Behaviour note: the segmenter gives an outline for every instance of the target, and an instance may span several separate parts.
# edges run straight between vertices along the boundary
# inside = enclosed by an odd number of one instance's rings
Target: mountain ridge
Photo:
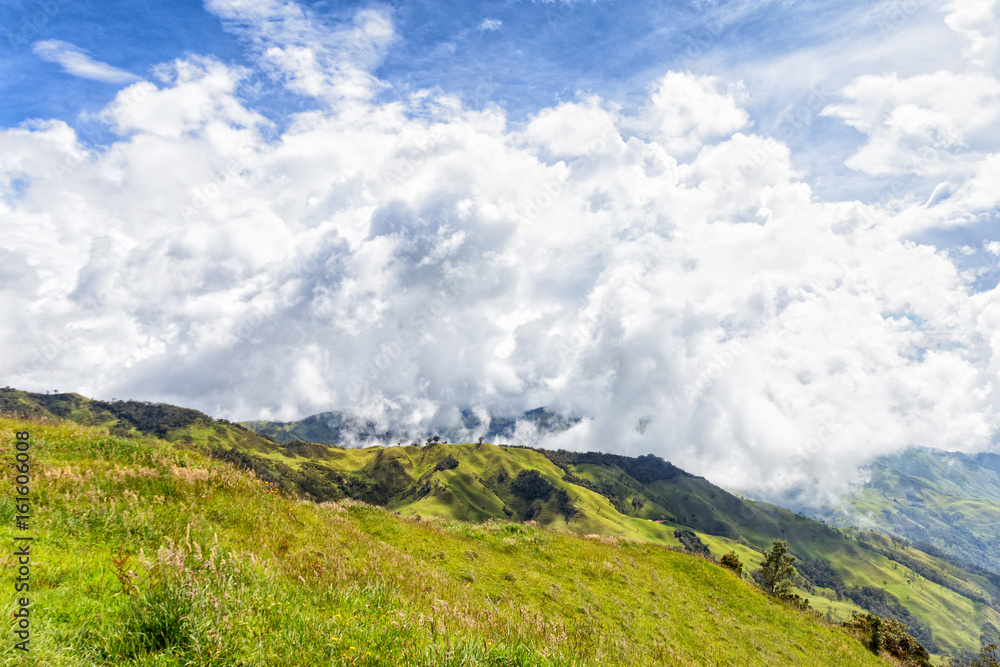
[[[514,436],[519,423],[527,424],[539,434],[551,434],[566,430],[579,422],[580,418],[565,416],[548,410],[543,406],[522,412],[518,415],[488,415],[488,421],[484,425],[482,417],[470,408],[460,411],[460,426],[452,426],[434,429],[431,434],[416,435],[378,427],[375,421],[358,417],[344,411],[326,411],[289,422],[268,420],[244,420],[242,424],[281,443],[298,440],[341,446],[355,446],[367,443],[392,444],[402,444],[416,437],[415,445],[424,438],[436,437],[445,441],[472,441],[481,436],[485,441]]]

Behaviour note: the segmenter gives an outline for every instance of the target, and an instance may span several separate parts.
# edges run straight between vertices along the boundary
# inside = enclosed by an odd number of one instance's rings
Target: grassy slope
[[[373,470],[376,455],[399,461],[402,468],[415,479],[425,476],[439,489],[416,501],[397,497],[388,506],[404,515],[439,516],[472,521],[503,517],[504,501],[491,491],[488,484],[502,469],[510,478],[525,468],[539,470],[548,482],[566,489],[580,513],[567,522],[549,503],[536,519],[554,529],[566,529],[581,534],[616,535],[674,545],[673,528],[693,525],[717,556],[735,548],[747,562],[757,565],[760,556],[750,547],[767,547],[775,536],[787,539],[798,557],[827,559],[848,585],[882,587],[897,597],[919,621],[930,627],[941,650],[950,653],[978,650],[982,628],[989,622],[997,626],[1000,616],[994,608],[970,600],[961,591],[969,591],[992,600],[997,594],[984,580],[916,550],[887,542],[879,547],[889,553],[918,559],[937,572],[951,572],[950,588],[928,580],[901,563],[859,545],[856,540],[822,524],[769,505],[742,501],[698,478],[682,477],[670,484],[658,481],[645,487],[646,494],[662,502],[649,501],[638,514],[657,517],[666,512],[685,523],[663,522],[621,515],[606,497],[585,488],[562,482],[563,472],[539,452],[481,444],[358,450],[344,450],[345,458],[337,461],[362,475]],[[818,589],[815,593],[799,592],[820,612],[841,620],[862,609],[849,600],[838,600],[834,591]],[[600,470],[595,466],[573,468],[578,476],[600,483],[602,474],[620,479],[620,471]],[[458,458],[459,466],[452,470],[433,471],[434,464],[449,454]],[[732,533],[729,538],[704,532],[724,521]],[[625,479],[620,485],[634,484],[634,480]]]
[[[481,521],[504,518],[503,509],[517,505],[508,497],[497,496],[490,483],[502,471],[510,478],[527,469],[538,470],[548,482],[566,489],[579,513],[567,522],[549,501],[535,519],[550,528],[584,534],[611,535],[678,546],[672,532],[678,527],[694,526],[716,556],[735,548],[744,560],[756,566],[761,558],[752,547],[766,548],[774,537],[786,538],[799,557],[827,559],[848,585],[882,587],[897,597],[919,621],[930,627],[942,652],[976,651],[983,626],[1000,623],[1000,616],[992,607],[974,602],[959,592],[966,589],[989,599],[996,591],[965,571],[953,572],[951,584],[957,591],[927,579],[906,566],[865,548],[840,532],[780,508],[736,498],[698,478],[683,477],[667,489],[664,481],[650,484],[646,494],[662,501],[662,505],[650,500],[638,514],[657,517],[665,513],[686,523],[660,522],[620,514],[605,496],[576,485],[562,483],[563,471],[537,451],[488,445],[450,445],[336,450],[337,458],[331,461],[342,471],[376,479],[396,463],[411,479],[427,481],[435,490],[421,498],[393,496],[387,506],[405,516],[433,516],[465,521]],[[820,589],[814,592],[798,591],[819,611],[841,621],[862,608],[847,599],[838,600],[834,591]],[[938,571],[955,571],[949,564],[912,549],[888,543],[881,545],[889,553],[905,552]],[[602,474],[618,476],[619,472],[598,470],[596,466],[574,468],[576,475],[599,483]],[[732,533],[731,539],[703,531],[720,523],[720,511]],[[433,470],[437,462],[450,455],[456,457],[460,464],[452,470]],[[307,457],[272,456],[294,469],[310,461]]]
[[[284,497],[254,477],[183,446],[150,439],[109,437],[106,428],[0,419],[1,455],[9,459],[15,430],[30,430],[33,440],[33,664],[380,665],[708,664],[719,665],[885,665],[843,632],[767,598],[726,571],[703,560],[650,544],[551,532],[534,525],[503,522],[480,524],[409,519],[353,501],[320,504]],[[121,550],[130,555],[138,594],[124,594],[110,557]],[[10,540],[13,510],[9,494],[0,498],[4,538]],[[10,469],[4,465],[5,488],[11,488]],[[414,453],[414,468],[430,464]],[[4,664],[23,664],[7,652]],[[12,568],[12,556],[3,555],[3,566]]]
[[[826,559],[849,585],[883,587],[900,599],[919,621],[931,628],[938,647],[949,653],[978,650],[981,630],[989,623],[1000,626],[996,602],[986,606],[969,598],[1000,599],[1000,592],[986,580],[919,551],[889,543],[877,546],[887,557],[864,547],[855,539],[829,527],[780,508],[735,497],[703,479],[685,474],[641,483],[608,459],[603,465],[575,464],[562,469],[539,451],[482,444],[350,449],[313,445],[299,449],[278,445],[236,425],[197,419],[168,433],[169,440],[217,453],[238,452],[247,456],[235,462],[250,465],[288,490],[310,493],[314,498],[359,498],[385,505],[405,517],[430,516],[476,522],[503,518],[525,519],[531,509],[535,520],[550,529],[647,541],[676,546],[673,530],[678,527],[694,528],[717,557],[733,548],[754,567],[760,559],[756,549],[766,548],[776,536],[788,540],[795,556]],[[566,491],[577,512],[567,519],[553,498],[528,502],[511,493],[508,480],[528,469],[539,471],[546,482]],[[827,589],[798,593],[809,598],[816,609],[841,621],[860,608]],[[951,572],[935,584],[905,564],[914,557],[936,573]],[[75,412],[93,423],[115,424],[87,414],[88,406],[81,402]],[[450,455],[458,460],[457,468],[436,471],[437,464]],[[563,479],[568,471],[601,493]],[[58,399],[31,394],[23,399],[52,401]],[[630,503],[634,497],[641,506],[637,510]],[[618,509],[607,496],[617,498]],[[497,483],[502,474],[508,483]]]
[[[1000,541],[1000,473],[970,456],[924,449],[913,449],[904,453],[880,460],[873,467],[871,481],[840,510],[831,509],[823,514],[829,521],[842,526],[865,526],[887,531],[915,541],[926,542],[958,558],[1000,571],[1000,551],[996,548]]]

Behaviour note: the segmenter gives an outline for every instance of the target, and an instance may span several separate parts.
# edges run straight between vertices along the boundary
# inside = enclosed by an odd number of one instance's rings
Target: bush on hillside
[[[166,437],[171,431],[194,424],[210,424],[214,421],[204,413],[194,410],[161,403],[156,404],[137,401],[115,401],[109,402],[93,400],[90,404],[96,408],[105,410],[116,416],[121,422],[138,430],[162,438]]]
[[[731,551],[728,553],[723,555],[720,560],[720,565],[729,569],[742,579],[743,571],[743,565],[735,551]]]
[[[907,667],[931,667],[929,652],[908,631],[908,626],[892,619],[885,619],[870,613],[861,615],[854,613],[851,619],[841,624],[847,629],[861,638],[873,653],[878,654],[884,651],[901,662]]]
[[[578,508],[573,504],[572,500],[567,491],[563,489],[559,489],[557,492],[557,507],[559,511],[564,517],[568,521],[579,512]]]
[[[931,651],[937,652],[937,647],[933,639],[929,628],[917,620],[909,610],[901,604],[899,600],[889,592],[873,586],[865,586],[859,587],[853,586],[844,589],[844,595],[859,606],[876,616],[897,621],[909,627],[911,633],[920,643]]]
[[[674,532],[675,538],[679,540],[687,552],[700,555],[710,560],[715,560],[709,549],[693,531],[685,529],[679,529]]]
[[[847,586],[841,577],[830,565],[827,561],[820,559],[804,559],[798,561],[796,565],[796,571],[814,587],[831,589],[842,595]]]
[[[531,469],[520,472],[511,484],[512,491],[520,497],[526,500],[531,500],[540,498],[547,499],[555,488],[546,480],[545,480],[537,470]]]
[[[450,470],[458,467],[459,461],[453,455],[449,454],[438,462],[435,466],[436,471]]]
[[[625,456],[595,452],[572,452],[564,450],[556,451],[537,449],[541,453],[566,472],[570,472],[569,466],[589,464],[612,468],[617,467],[626,474],[642,484],[649,484],[661,480],[671,480],[681,477],[695,477],[690,474],[654,455],[650,454],[633,458]]]

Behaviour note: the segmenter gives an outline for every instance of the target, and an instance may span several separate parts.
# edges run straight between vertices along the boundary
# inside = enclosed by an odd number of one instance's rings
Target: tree
[[[743,572],[743,565],[735,551],[731,551],[728,553],[723,555],[720,560],[720,564],[733,572],[738,576],[742,578]]]
[[[762,552],[764,559],[761,567],[753,573],[754,579],[761,588],[770,595],[782,599],[792,599],[792,578],[797,574],[793,565],[795,558],[788,553],[789,549],[786,540],[774,539],[771,550]]]
[[[980,659],[972,663],[972,667],[1000,667],[1000,647],[995,643],[981,647]]]

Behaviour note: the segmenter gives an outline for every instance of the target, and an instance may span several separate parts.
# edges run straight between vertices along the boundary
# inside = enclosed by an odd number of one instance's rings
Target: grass
[[[607,497],[582,486],[563,482],[564,471],[539,451],[515,448],[504,448],[487,443],[356,449],[330,449],[338,457],[328,462],[338,470],[370,481],[400,479],[399,492],[389,495],[387,505],[404,516],[436,517],[473,522],[503,519],[505,507],[523,518],[525,507],[494,482],[502,471],[509,479],[526,469],[538,470],[548,482],[566,490],[578,512],[568,520],[558,512],[553,501],[544,504],[535,519],[551,530],[619,537],[677,547],[673,532],[677,527],[694,528],[717,556],[735,549],[751,570],[759,564],[759,551],[777,537],[787,539],[797,557],[826,559],[849,585],[882,587],[900,599],[918,620],[929,627],[940,650],[951,654],[978,650],[980,631],[989,623],[998,624],[1000,617],[990,606],[977,605],[960,591],[982,592],[968,572],[955,570],[951,589],[928,580],[912,570],[858,544],[852,537],[821,523],[774,506],[742,500],[700,478],[684,477],[641,484],[616,467],[585,464],[573,466],[573,474],[594,486],[610,489],[613,495],[625,501],[640,497],[645,503],[635,516],[622,515]],[[828,590],[800,591],[796,593],[811,600],[815,609],[839,622],[864,609]],[[936,571],[947,574],[949,565],[911,548],[906,552]],[[455,469],[435,471],[435,465],[447,455],[455,456],[460,463]],[[404,489],[418,487],[423,479],[435,489],[421,498],[408,494]],[[291,467],[308,463],[308,459],[286,459]],[[888,551],[899,551],[898,546],[883,544]]]
[[[738,552],[751,571],[759,562],[759,551],[777,537],[787,539],[796,557],[826,559],[849,585],[880,587],[905,604],[917,622],[928,627],[939,650],[951,654],[978,649],[980,632],[1000,623],[995,603],[975,600],[1000,600],[1000,590],[994,581],[917,550],[884,543],[874,548],[853,536],[780,508],[739,498],[704,480],[653,462],[603,455],[586,455],[575,459],[567,453],[499,447],[487,443],[354,449],[302,443],[278,445],[242,427],[182,408],[127,403],[101,404],[75,394],[42,395],[5,389],[0,392],[0,410],[56,420],[60,417],[137,436],[140,428],[163,433],[178,451],[197,451],[253,467],[262,478],[277,483],[279,491],[306,494],[312,499],[360,499],[386,506],[404,517],[433,517],[475,522],[534,519],[547,529],[584,535],[597,534],[678,547],[674,529],[694,529],[717,557],[732,549]],[[840,622],[861,609],[828,589],[795,591],[811,600],[814,608]],[[512,487],[511,480],[524,470],[537,471],[545,482],[560,491],[542,499],[529,499]],[[444,458],[455,458],[457,465],[437,469]],[[325,428],[325,422],[313,419],[310,427]]]
[[[646,542],[554,532],[532,523],[419,520],[355,501],[315,503],[282,494],[276,487],[182,445],[146,438],[113,438],[104,428],[1,418],[0,455],[10,460],[16,430],[32,432],[32,635],[30,656],[4,654],[3,665],[581,665],[887,665],[842,631],[777,602],[710,562]],[[6,540],[13,538],[13,504],[10,495],[0,498],[0,516]],[[4,465],[4,488],[12,488],[11,468]],[[8,552],[0,559],[9,572],[14,560]],[[428,462],[412,459],[417,472]]]

